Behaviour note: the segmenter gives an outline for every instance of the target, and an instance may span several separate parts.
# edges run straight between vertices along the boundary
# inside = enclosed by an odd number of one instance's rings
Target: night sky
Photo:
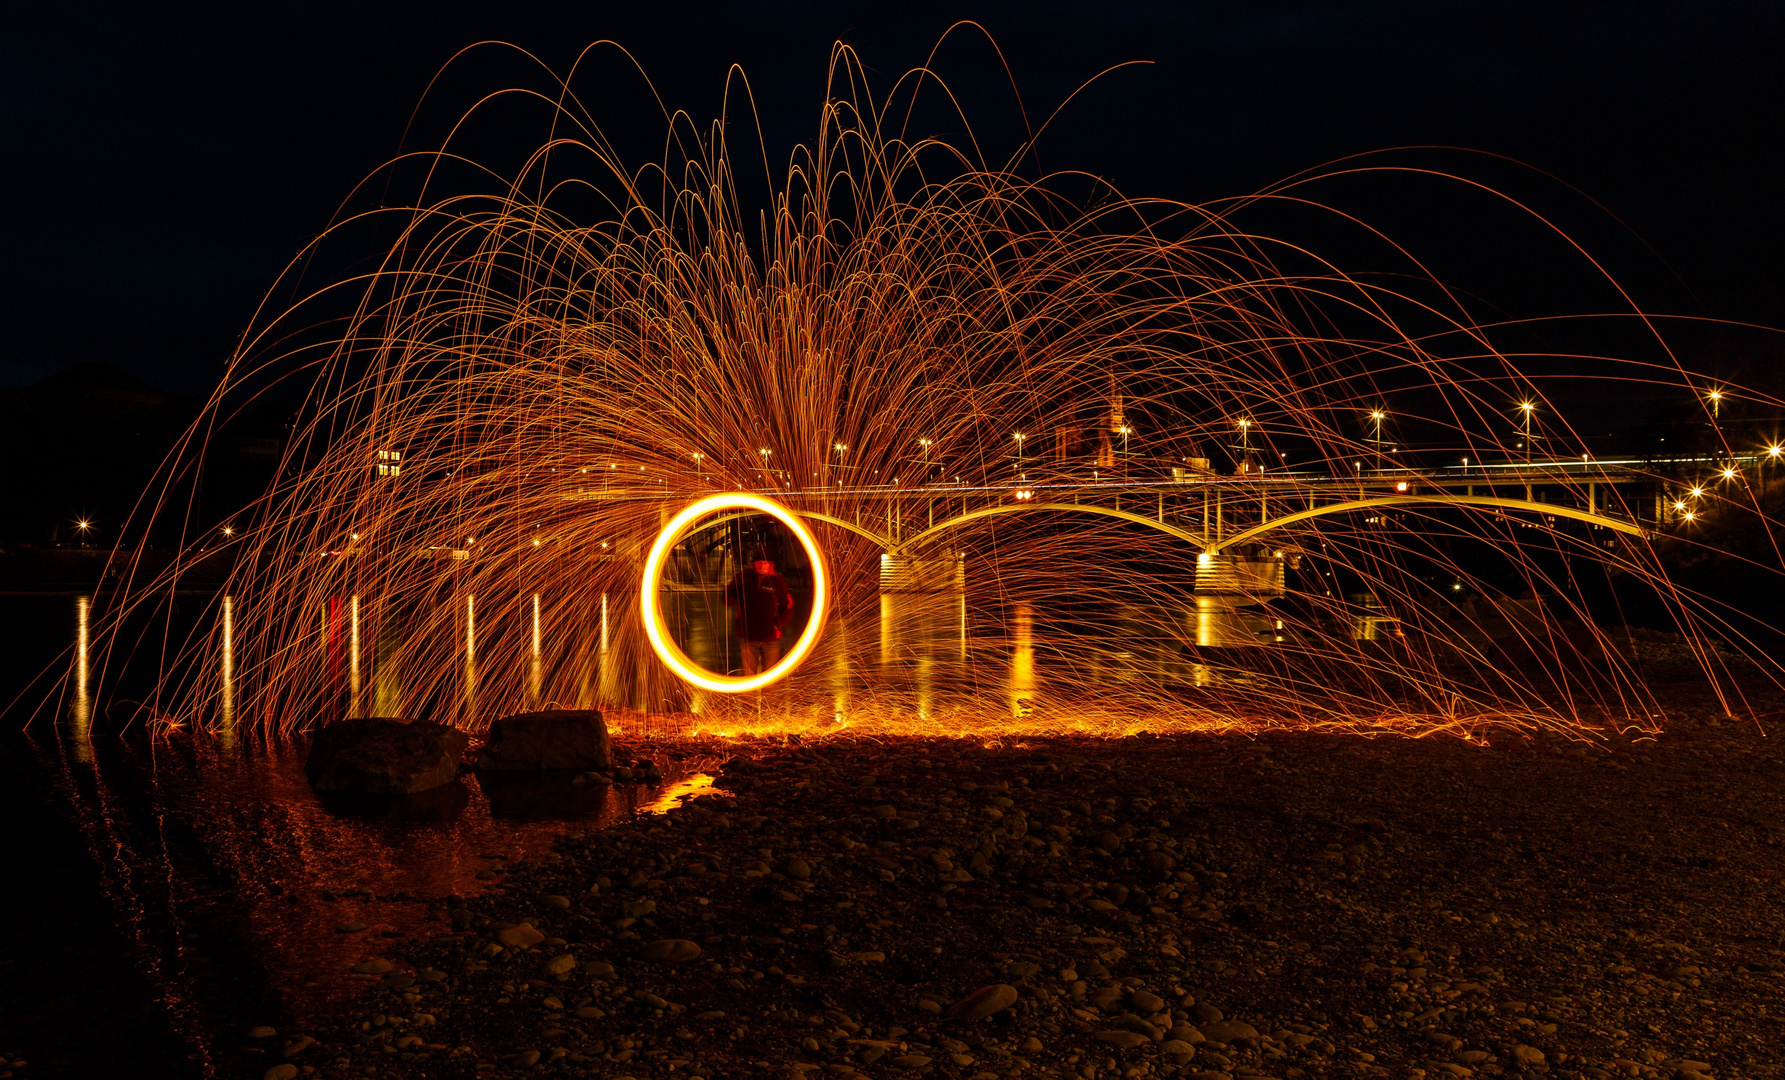
[[[996,37],[1031,116],[1044,115],[1098,71],[1130,59],[1152,62],[1106,76],[1075,101],[1040,146],[1043,168],[1089,170],[1131,194],[1202,200],[1238,194],[1345,155],[1404,146],[1459,146],[1516,159],[1559,180],[1457,152],[1423,151],[1396,159],[1460,172],[1514,192],[1577,234],[1652,310],[1785,326],[1785,211],[1781,210],[1783,14],[1779,4],[1185,3],[1109,4],[396,4],[311,2],[190,5],[11,5],[0,41],[0,141],[7,212],[0,224],[0,385],[24,385],[83,360],[110,363],[173,391],[205,390],[282,265],[325,225],[354,184],[395,154],[429,80],[456,49],[483,39],[509,40],[562,69],[587,42],[612,37],[633,50],[669,104],[704,120],[717,114],[727,64],[741,63],[752,80],[774,163],[814,127],[832,41],[850,42],[885,81],[919,62],[954,20],[976,18]],[[1448,279],[1519,316],[1606,308],[1609,296],[1557,247],[1456,186],[1378,181],[1330,186],[1325,193],[1419,247]],[[1001,153],[1014,147],[1015,101],[984,38],[961,33],[942,52],[938,68],[964,96],[976,127]],[[611,55],[589,84],[598,111],[633,160],[645,160],[662,125],[641,84]],[[453,69],[416,130],[436,131],[479,92],[543,81],[493,50]],[[1768,335],[1734,333],[1711,339],[1704,362],[1764,374],[1780,343]]]

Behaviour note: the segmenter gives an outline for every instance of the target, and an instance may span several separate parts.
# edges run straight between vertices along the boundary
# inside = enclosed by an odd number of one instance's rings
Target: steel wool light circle
[[[807,658],[820,638],[829,601],[828,573],[822,552],[810,531],[794,513],[776,501],[752,493],[736,492],[707,496],[685,507],[662,528],[645,562],[640,591],[641,612],[646,635],[659,658],[682,680],[717,693],[742,693],[768,686],[787,676]],[[658,598],[663,570],[675,546],[702,517],[727,510],[748,510],[767,514],[785,525],[799,540],[811,564],[813,579],[812,609],[802,635],[774,666],[753,676],[719,675],[693,662],[672,640]]]

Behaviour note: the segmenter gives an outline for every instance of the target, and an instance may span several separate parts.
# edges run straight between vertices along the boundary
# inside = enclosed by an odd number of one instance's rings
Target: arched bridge
[[[1135,523],[1165,533],[1203,553],[1213,556],[1297,524],[1327,516],[1403,507],[1459,507],[1516,511],[1569,519],[1640,537],[1651,532],[1631,521],[1563,504],[1493,496],[1423,494],[1374,496],[1322,504],[1268,518],[1231,534],[1216,536],[1178,526],[1164,519],[1093,503],[1077,502],[1019,502],[974,508],[933,523],[908,536],[894,538],[838,516],[818,510],[794,508],[803,518],[836,526],[860,536],[892,555],[915,553],[947,533],[978,521],[1017,514],[1060,513],[1087,514]]]

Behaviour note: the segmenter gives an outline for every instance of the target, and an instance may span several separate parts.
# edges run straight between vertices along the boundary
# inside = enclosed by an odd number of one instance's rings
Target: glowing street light
[[[1249,419],[1243,418],[1237,421],[1242,440],[1242,451],[1243,455],[1249,456],[1249,429],[1252,423]]]
[[[1025,437],[1022,432],[1013,433],[1013,438],[1016,442],[1019,461],[1019,472],[1022,468],[1023,462],[1023,446]]]
[[[1520,447],[1526,451],[1527,460],[1534,448],[1531,431],[1532,420],[1536,406],[1534,402],[1527,400],[1518,403],[1517,407],[1520,412],[1523,438]]]
[[[1706,395],[1707,400],[1711,403],[1714,421],[1720,419],[1720,403],[1723,396],[1720,389],[1711,389]]]
[[[1374,409],[1367,415],[1374,425],[1374,436],[1373,441],[1379,453],[1382,442],[1382,433],[1383,423],[1387,414],[1382,409]]]
[[[224,537],[233,537],[234,531],[233,526],[225,525],[221,531]],[[82,523],[82,529],[86,528],[85,523]],[[354,538],[357,539],[357,533]]]

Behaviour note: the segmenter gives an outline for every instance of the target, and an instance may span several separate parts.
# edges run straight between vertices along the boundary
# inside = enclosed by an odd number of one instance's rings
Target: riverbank
[[[1459,740],[1292,735],[1027,742],[1000,746],[937,740],[832,740],[808,747],[739,743],[716,788],[669,813],[563,839],[546,858],[507,867],[489,894],[434,902],[437,936],[403,945],[365,941],[355,967],[370,993],[335,1022],[243,1041],[245,1049],[318,1075],[731,1077],[817,1071],[836,1076],[1185,1076],[1778,1076],[1785,982],[1780,751],[1753,726],[1718,722],[1708,704],[1682,712],[1660,741],[1611,738],[1603,748],[1505,735],[1484,746]]]

